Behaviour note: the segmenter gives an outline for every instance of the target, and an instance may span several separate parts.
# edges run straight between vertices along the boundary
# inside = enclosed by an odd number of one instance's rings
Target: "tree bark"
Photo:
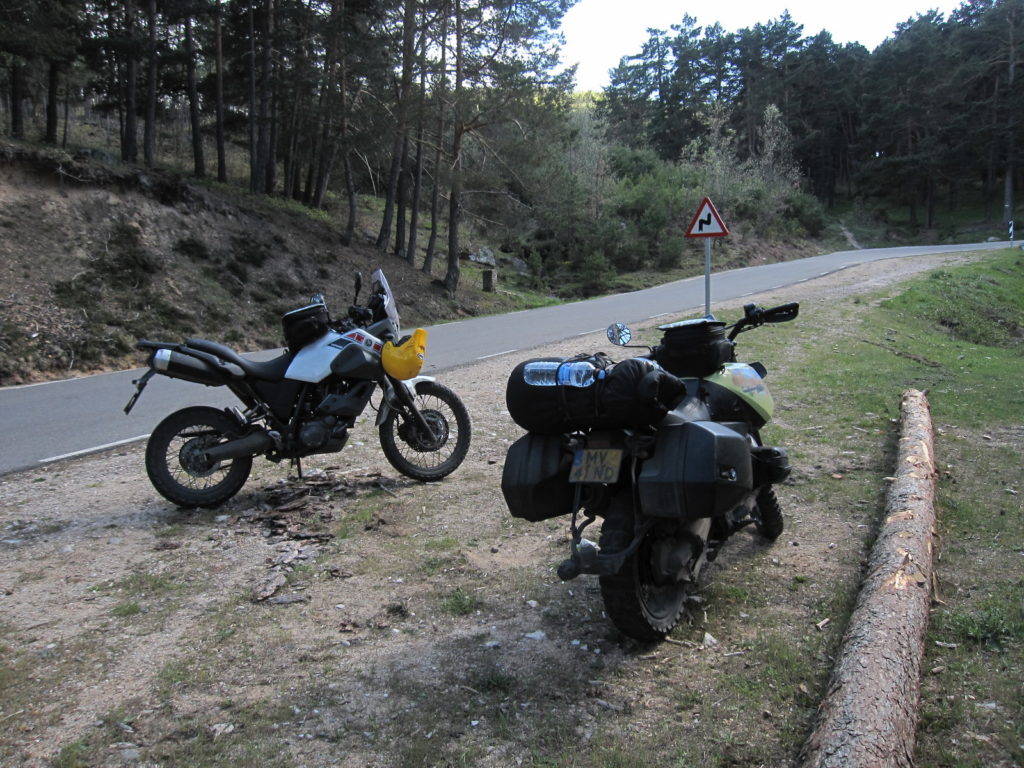
[[[24,66],[20,64],[12,64],[10,68],[11,97],[11,134],[13,138],[20,139],[24,138],[24,108],[23,101],[25,97],[25,83]]]
[[[217,180],[222,183],[227,181],[224,117],[224,70],[223,47],[223,36],[221,12],[221,4],[218,0],[215,11],[216,64],[215,127],[217,159]]]
[[[447,58],[448,15],[448,5],[446,1],[441,9],[441,29],[439,37],[441,53],[436,90],[437,115],[433,178],[431,192],[430,217],[430,231],[423,264],[421,270],[429,276],[432,272],[440,218],[440,195],[442,152],[441,148],[444,136],[445,118],[445,90]]]
[[[135,163],[138,158],[137,133],[137,86],[136,81],[137,63],[136,54],[133,46],[127,52],[125,74],[125,95],[124,106],[125,114],[121,148],[123,161]],[[134,42],[135,34],[135,13],[134,0],[125,0],[125,32],[128,38]]]
[[[935,470],[929,405],[924,394],[911,389],[903,394],[901,405],[901,430],[896,477],[888,492],[885,520],[874,546],[856,606],[850,620],[828,691],[819,708],[817,724],[801,755],[801,768],[912,768],[920,674],[929,609],[931,604]]]
[[[249,147],[250,183],[250,192],[257,192],[257,180],[260,176],[262,170],[257,151],[257,74],[256,57],[255,14],[253,5],[258,0],[251,0],[248,10],[249,54],[249,122],[248,127]]]
[[[148,168],[152,168],[155,163],[157,87],[158,64],[157,53],[157,11],[156,0],[149,0],[147,7],[148,45],[147,57],[148,55],[146,106],[143,142],[143,155],[144,165]]]
[[[451,180],[449,190],[448,245],[447,268],[444,280],[444,284],[449,295],[455,295],[460,277],[459,256],[459,229],[461,218],[461,202],[463,187],[461,151],[464,131],[462,96],[463,84],[463,21],[461,0],[454,0],[455,28],[455,76],[453,92],[452,131],[452,149]]]
[[[1009,43],[1008,50],[1007,81],[1008,90],[1011,95],[1008,101],[1009,114],[1007,121],[1007,148],[1003,198],[1003,224],[1007,225],[1014,219],[1014,188],[1015,162],[1016,100],[1012,97],[1015,78],[1016,57],[1015,30],[1016,19],[1012,14],[1008,26]]]
[[[265,192],[268,177],[267,164],[274,161],[271,155],[271,133],[270,129],[272,86],[274,19],[274,9],[272,0],[264,0],[263,44],[260,68],[260,80],[258,114],[257,116],[256,157],[250,188],[252,192]]]
[[[48,71],[48,94],[46,108],[46,126],[44,143],[55,145],[57,141],[57,134],[59,119],[58,107],[59,91],[60,65],[57,61],[50,61]]]
[[[205,178],[205,161],[202,137],[198,94],[194,44],[192,30],[192,19],[189,13],[185,18],[185,43],[188,96],[194,167],[194,175],[198,178]]]

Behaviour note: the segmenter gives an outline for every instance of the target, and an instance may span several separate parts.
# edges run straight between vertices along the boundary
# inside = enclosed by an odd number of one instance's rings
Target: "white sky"
[[[786,8],[796,24],[803,26],[803,37],[812,37],[823,29],[829,31],[837,44],[858,41],[870,50],[892,35],[897,24],[934,8],[947,15],[961,4],[956,0],[721,0],[699,2],[693,0],[581,0],[566,15],[561,29],[567,40],[561,55],[566,64],[578,63],[577,90],[598,90],[608,84],[608,70],[617,66],[621,57],[638,53],[648,37],[647,28],[669,31],[670,25],[679,23],[686,12],[696,18],[699,27],[712,26],[717,20],[728,33],[778,18]]]

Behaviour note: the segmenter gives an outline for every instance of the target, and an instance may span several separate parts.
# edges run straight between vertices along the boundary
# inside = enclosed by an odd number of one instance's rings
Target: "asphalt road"
[[[219,407],[238,403],[224,388],[210,388],[157,376],[153,378],[131,414],[126,417],[122,409],[135,389],[131,382],[143,372],[138,369],[73,379],[0,389],[0,475],[144,439],[165,415],[187,405],[207,404]],[[602,331],[613,321],[636,323],[663,316],[701,313],[705,304],[703,275],[641,291],[502,315],[453,322],[428,328],[428,361],[422,373],[431,375],[448,368],[499,355],[510,355],[510,364],[520,360],[512,355],[551,342]],[[859,263],[931,253],[1006,248],[1006,241],[979,244],[871,249],[838,252],[805,259],[715,273],[711,282],[712,303],[740,297],[809,280]],[[402,297],[397,296],[399,311]]]

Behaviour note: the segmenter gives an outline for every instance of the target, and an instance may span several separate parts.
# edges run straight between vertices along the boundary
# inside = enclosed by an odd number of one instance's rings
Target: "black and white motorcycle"
[[[134,382],[137,388],[124,410],[128,414],[151,378],[157,374],[209,386],[225,386],[241,401],[243,408],[186,407],[167,416],[151,433],[146,450],[146,470],[157,492],[182,507],[215,507],[240,491],[250,474],[253,458],[262,455],[275,462],[287,459],[299,462],[304,456],[341,451],[355,423],[379,388],[382,393],[375,421],[384,455],[399,472],[418,481],[438,481],[458,468],[467,455],[471,437],[470,415],[458,396],[433,378],[418,375],[425,358],[426,330],[420,329],[403,339],[393,293],[381,269],[371,274],[370,296],[365,306],[357,304],[363,281],[357,272],[354,302],[343,319],[333,321],[322,296],[316,294],[308,305],[284,314],[282,322],[287,347],[282,354],[265,362],[253,362],[221,343],[195,338],[180,343],[139,340],[138,348],[149,351],[148,371]]]

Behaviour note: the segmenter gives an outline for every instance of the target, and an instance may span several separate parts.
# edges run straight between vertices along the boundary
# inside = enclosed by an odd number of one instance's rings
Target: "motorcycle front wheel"
[[[393,409],[381,424],[379,433],[381,446],[386,458],[401,474],[423,482],[437,481],[447,476],[460,466],[468,452],[471,436],[471,426],[468,411],[455,392],[436,382],[421,382],[416,386],[415,405],[430,427],[429,435],[417,421]]]
[[[641,544],[625,561],[618,573],[598,577],[606,613],[616,627],[627,636],[643,642],[655,642],[663,640],[677,624],[684,613],[686,600],[690,590],[687,582],[660,585],[655,581],[651,566],[651,550],[654,537],[649,533]],[[613,553],[626,548],[633,539],[633,518],[631,492],[625,491],[616,495],[610,505],[608,515],[602,524],[599,545],[602,552]]]
[[[147,473],[154,487],[164,498],[182,507],[215,507],[235,495],[245,483],[251,470],[252,456],[211,463],[203,458],[204,450],[233,438],[239,427],[226,413],[210,407],[197,406],[183,409],[171,414],[158,424],[149,438],[145,458]]]

